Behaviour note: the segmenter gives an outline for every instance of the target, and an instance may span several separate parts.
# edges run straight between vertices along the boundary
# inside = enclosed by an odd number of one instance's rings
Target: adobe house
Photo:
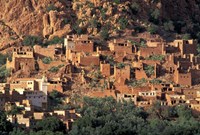
[[[191,86],[192,84],[192,78],[190,68],[191,67],[186,64],[181,63],[179,62],[175,69],[174,74],[174,81],[177,85],[178,84],[186,86]]]
[[[197,89],[184,89],[182,90],[184,95],[185,95],[185,99],[188,100],[193,100],[197,98]]]
[[[103,76],[108,77],[111,75],[111,65],[108,63],[101,62],[100,65],[100,71]]]
[[[34,51],[34,54],[35,58],[39,58],[41,59],[45,57],[51,57],[53,59],[61,59],[62,55],[65,53],[64,50],[63,46],[58,44],[54,45],[50,45],[47,47],[42,47],[38,45],[36,45],[33,47]]]
[[[10,90],[15,90],[19,92],[20,94],[20,89],[24,89],[31,90],[33,91],[37,89],[38,91],[39,87],[37,81],[35,81],[35,78],[15,78],[17,79],[13,79],[10,83]],[[22,92],[21,95],[23,92],[22,90]]]
[[[191,103],[189,106],[190,108],[197,112],[198,115],[200,111],[200,103],[198,102],[196,103]]]
[[[100,63],[100,61],[99,54],[87,54],[83,52],[79,52],[79,53],[69,50],[67,50],[66,57],[67,61],[71,61],[72,63],[72,65],[88,66],[93,65],[99,65]]]
[[[100,63],[99,55],[94,56],[96,55],[85,56],[87,55],[83,55],[79,57],[79,64],[82,66],[88,66],[93,65],[98,66]]]
[[[123,100],[127,101],[131,101],[135,104],[137,104],[137,101],[138,91],[133,89],[133,88],[128,87],[127,85],[118,83],[119,84],[115,85],[116,94],[117,98],[117,101],[123,101]]]
[[[67,130],[71,130],[73,122],[79,118],[81,117],[81,115],[77,113],[75,109],[71,109],[73,110],[55,110],[52,112],[52,116],[54,116],[61,120],[65,125]]]
[[[149,46],[145,47],[141,47],[139,51],[138,52],[138,56],[141,57],[145,58],[150,56],[153,55],[165,55],[166,53],[165,48],[165,44],[163,43],[159,43],[161,44],[156,44],[156,46],[154,45]]]
[[[90,53],[94,52],[94,44],[90,39],[89,41],[88,35],[79,35],[81,36],[73,35],[67,35],[67,36],[64,40],[64,46],[66,47],[66,51],[69,50],[71,50],[75,52],[81,52]]]
[[[171,106],[171,105],[175,105],[185,103],[186,102],[185,99],[185,95],[181,94],[166,94],[166,96],[167,104]]]
[[[92,97],[102,98],[109,97],[114,97],[112,98],[117,99],[117,95],[116,91],[111,89],[112,90],[107,89],[109,90],[106,89],[105,90],[101,91],[103,90],[97,90],[99,91],[94,90],[96,91],[91,91],[87,93],[87,96]]]
[[[137,63],[138,64],[134,66],[138,66],[140,68],[136,68],[135,71],[135,76],[136,80],[139,80],[145,78],[145,79],[149,79],[149,78],[153,79],[158,77],[160,73],[160,70],[161,66],[157,64],[156,63],[152,65],[148,65],[144,63],[142,63],[142,67],[141,68],[141,64]],[[151,72],[153,73],[149,74],[151,73],[148,74],[147,68],[146,70],[145,67],[152,67]]]
[[[12,55],[12,61],[9,61],[7,58],[6,67],[7,69],[11,69],[14,73],[15,72],[19,70],[21,70],[25,73],[30,74],[30,72],[35,70],[35,62],[33,53],[33,49],[30,47],[24,46],[22,47],[14,47]]]
[[[178,84],[186,86],[191,86],[192,85],[192,81],[191,72],[190,71],[186,72],[188,71],[182,71],[178,69],[176,69],[174,73],[174,81],[177,85]]]
[[[58,91],[62,93],[64,92],[63,88],[64,82],[59,78],[51,78],[53,79],[48,79],[47,86],[47,88],[48,92],[52,92],[54,90]]]
[[[179,48],[180,52],[181,55],[188,54],[192,54],[196,55],[197,53],[197,41],[195,40],[175,40],[173,43],[175,47]]]
[[[111,43],[110,41],[109,44],[110,51],[118,53],[116,52],[122,52],[125,53],[123,52],[130,54],[134,53],[133,52],[133,47],[130,41],[127,41],[114,39]]]
[[[122,78],[125,80],[130,80],[130,74],[131,74],[130,70],[130,66],[128,65],[127,65],[123,68],[119,69],[119,68],[115,66],[114,68],[114,72],[115,80],[119,80],[117,79]]]

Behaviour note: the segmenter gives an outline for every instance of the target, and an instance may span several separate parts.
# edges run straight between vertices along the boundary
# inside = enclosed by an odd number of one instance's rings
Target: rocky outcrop
[[[56,36],[63,36],[73,31],[72,29],[79,27],[89,34],[97,35],[101,30],[101,28],[109,24],[109,33],[111,34],[119,32],[120,28],[119,20],[122,18],[128,19],[129,29],[133,29],[134,26],[140,25],[144,26],[149,24],[149,15],[152,10],[158,9],[160,12],[160,19],[171,20],[176,21],[184,21],[188,25],[188,29],[193,26],[192,22],[200,23],[200,3],[196,0],[157,0],[159,1],[151,0],[123,0],[119,3],[114,3],[113,0],[90,0],[90,2],[87,0],[66,1],[56,0],[0,0],[0,20],[9,29],[5,29],[0,25],[0,38],[1,36],[0,44],[5,44],[5,42],[9,42],[11,37],[13,43],[16,40],[22,39],[26,35],[35,35],[50,39]],[[137,15],[132,14],[131,4],[138,3],[135,5],[139,7]],[[10,33],[16,33],[13,35]]]
[[[0,2],[0,20],[2,21],[8,26],[13,29],[14,32],[21,37],[25,35],[33,35],[44,36],[44,37],[48,36],[48,37],[53,35],[59,31],[60,29],[62,32],[64,27],[65,29],[65,25],[62,22],[66,15],[64,11],[67,9],[63,8],[63,7],[67,6],[62,3],[56,0],[11,0],[13,1],[7,0],[3,0],[1,1]],[[49,5],[51,5],[55,6],[58,10],[59,11],[52,11],[48,12],[47,9]],[[67,29],[66,33],[71,30]]]

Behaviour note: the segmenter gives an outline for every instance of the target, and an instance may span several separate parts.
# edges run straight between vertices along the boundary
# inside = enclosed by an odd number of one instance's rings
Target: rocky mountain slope
[[[156,34],[155,29],[156,29],[160,35],[166,35],[166,33],[176,33],[183,34],[188,33],[195,38],[200,38],[198,32],[200,28],[199,24],[200,20],[200,0],[72,0],[11,0],[0,0],[0,31],[1,41],[0,39],[1,48],[11,45],[15,42],[19,43],[26,35],[33,35],[48,39],[51,39],[56,36],[62,37],[63,36],[70,33],[87,33],[96,36],[110,34],[110,36],[119,36],[128,30],[134,35],[140,32],[149,31]],[[148,27],[154,26],[153,32]]]

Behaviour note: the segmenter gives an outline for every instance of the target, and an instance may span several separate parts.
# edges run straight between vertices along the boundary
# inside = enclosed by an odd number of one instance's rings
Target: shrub
[[[114,3],[119,4],[120,4],[120,0],[113,0]]]
[[[46,7],[47,12],[50,12],[51,10],[54,11],[58,10],[57,7],[56,8],[54,4],[49,4],[51,5],[48,5],[47,9]]]
[[[56,36],[57,37],[55,37],[51,40],[46,42],[48,43],[45,44],[49,45],[56,44],[63,44],[64,42],[64,38],[61,38]]]
[[[7,55],[9,54],[5,54],[5,55],[0,53],[0,66],[4,65],[4,63],[5,65],[8,57],[9,59],[10,61],[11,56]]]
[[[64,67],[64,64],[60,64],[62,65],[58,65],[58,68]]]
[[[100,25],[99,24],[96,18],[94,19],[92,19],[89,21],[91,29],[92,28],[96,28]]]
[[[191,35],[189,34],[185,34],[181,37],[185,40],[189,40],[191,37]]]
[[[131,5],[131,9],[133,14],[136,15],[140,10],[140,6],[135,2],[134,1]]]
[[[103,40],[107,40],[109,37],[109,32],[108,34],[109,30],[106,28],[108,27],[103,27],[101,30],[100,35]]]
[[[134,28],[135,32],[140,33],[145,31],[145,28],[141,26],[135,26]]]
[[[42,62],[45,64],[50,64],[52,62],[52,58],[50,57],[46,57],[42,59]]]
[[[149,81],[151,82],[149,83],[154,84],[160,84],[162,81],[158,79],[153,79]]]
[[[154,60],[157,61],[155,60],[161,61],[166,57],[163,55],[152,55],[147,58],[145,59],[150,60]]]
[[[36,36],[29,35],[27,36],[23,39],[23,45],[29,46],[33,46],[37,44],[42,44],[42,39],[40,37]]]
[[[153,10],[150,14],[149,19],[149,21],[155,23],[153,24],[158,24],[159,22],[160,11],[157,9]]]
[[[125,64],[123,63],[117,63],[116,67],[120,69],[124,68],[125,66]]]
[[[139,39],[142,41],[138,42],[134,41],[130,41],[132,44],[133,45],[137,46],[138,48],[142,47],[146,47],[146,40],[142,39]]]
[[[148,75],[146,76],[150,76],[154,74],[154,66],[148,65],[144,67],[145,73]]]
[[[79,24],[74,24],[72,27],[76,34],[80,35],[82,32],[82,30],[79,26]]]
[[[164,25],[164,29],[167,31],[172,31],[170,32],[174,31],[174,26],[172,21],[168,21],[170,22],[165,22]]]
[[[127,28],[128,24],[128,20],[125,18],[120,18],[118,24],[119,22],[120,28],[121,30],[122,28],[122,30],[126,28]]]
[[[147,31],[151,34],[157,34],[158,30],[158,27],[155,25],[150,25],[152,26],[148,27]]]
[[[11,73],[11,70],[10,69],[6,69],[6,68],[5,64],[4,66],[1,66],[0,69],[0,82],[3,83],[1,82],[6,82],[7,77],[9,77]]]
[[[52,67],[47,71],[52,72],[58,72],[59,68],[54,66]]]

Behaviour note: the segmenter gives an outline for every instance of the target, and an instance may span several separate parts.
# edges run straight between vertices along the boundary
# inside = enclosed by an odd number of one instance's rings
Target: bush
[[[158,30],[158,27],[155,25],[150,25],[152,26],[148,27],[147,31],[151,34],[157,34]]]
[[[135,2],[134,1],[131,5],[131,9],[133,14],[136,15],[140,10],[140,6]]]
[[[23,45],[29,46],[33,46],[37,44],[42,44],[42,39],[40,37],[36,36],[29,35],[27,36],[23,39]]]
[[[190,34],[184,34],[182,37],[182,39],[187,40],[188,40],[192,37],[191,36]]]
[[[164,29],[167,31],[172,31],[170,32],[174,31],[174,26],[172,21],[168,21],[170,22],[165,22],[164,25]]]
[[[147,58],[145,59],[150,60],[154,60],[157,61],[155,60],[161,61],[166,57],[163,55],[152,55]]]
[[[52,10],[53,11],[57,11],[58,10],[56,6],[55,8],[55,5],[51,4],[47,6],[49,7],[46,8],[47,12],[50,12]]]
[[[79,26],[79,24],[75,24],[72,26],[74,31],[75,31],[75,33],[79,35],[82,34],[82,30]]]
[[[150,80],[150,83],[153,84],[158,84],[162,83],[162,81],[158,79],[154,79]]]
[[[116,67],[120,69],[124,68],[125,66],[125,64],[123,63],[117,63]]]
[[[6,66],[1,66],[0,69],[0,82],[2,83],[6,82],[7,77],[9,77],[11,73],[11,70],[10,69],[6,69]]]
[[[64,42],[64,38],[61,38],[56,36],[57,37],[55,37],[51,40],[46,42],[48,43],[45,44],[49,45],[56,44],[63,44]]]
[[[100,35],[103,40],[107,40],[109,37],[109,32],[108,34],[109,30],[105,27],[104,26],[101,30]]]
[[[11,56],[7,54],[1,54],[0,52],[0,66],[4,65],[4,63],[5,65],[8,57],[10,61],[11,57]]]
[[[141,26],[135,26],[134,28],[135,32],[140,33],[145,31],[145,28]]]
[[[48,71],[53,72],[58,72],[59,68],[60,67],[56,67],[55,66],[51,67]]]
[[[154,66],[148,65],[144,67],[144,70],[148,77],[149,76],[150,76],[154,74]]]
[[[114,3],[119,4],[120,4],[120,0],[113,0]]]
[[[46,57],[42,59],[42,62],[45,64],[50,64],[52,62],[52,58],[50,57]]]
[[[160,13],[159,9],[156,9],[151,12],[149,17],[149,21],[155,23],[153,24],[158,24],[159,23],[159,19]]]
[[[48,131],[57,132],[55,131],[65,132],[66,128],[66,126],[64,126],[63,122],[56,117],[49,117],[42,119],[43,120],[37,122],[35,127],[36,131],[44,130]]]
[[[64,64],[60,64],[62,65],[58,65],[58,68],[64,67]]]
[[[128,20],[125,18],[120,18],[118,24],[119,22],[120,28],[121,30],[122,28],[122,30],[126,28],[127,28],[128,24]]]

